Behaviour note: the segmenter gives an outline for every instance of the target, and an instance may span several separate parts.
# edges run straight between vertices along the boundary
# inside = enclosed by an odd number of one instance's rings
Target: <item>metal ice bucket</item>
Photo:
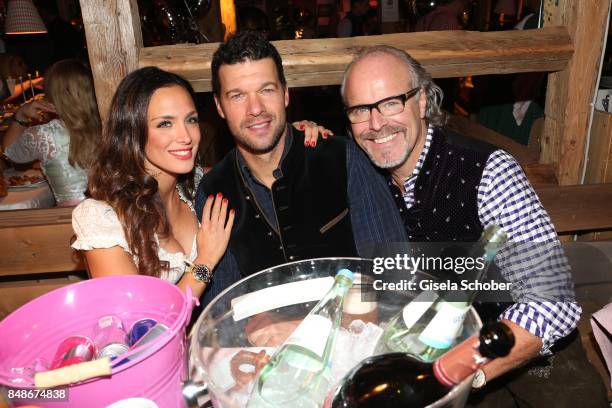
[[[190,372],[191,380],[183,390],[190,406],[213,406],[217,408],[236,408],[245,406],[249,394],[245,390],[253,386],[254,373],[249,376],[248,370],[240,371],[244,387],[239,391],[241,383],[234,378],[238,363],[233,361],[239,351],[247,350],[250,357],[263,350],[271,356],[276,348],[257,343],[263,336],[271,338],[278,327],[286,329],[303,319],[331,285],[338,270],[347,268],[358,274],[369,274],[373,268],[371,260],[356,258],[321,258],[290,263],[267,269],[242,279],[221,293],[204,309],[193,328],[190,346]],[[419,292],[403,291],[376,291],[376,318],[381,324],[401,310]],[[470,392],[472,377],[469,377],[443,398],[429,407],[464,407]],[[460,341],[478,332],[482,324],[475,310],[471,308],[465,318]],[[258,319],[265,321],[268,316],[283,316],[281,321],[253,331],[252,322]],[[418,274],[407,278],[422,279],[423,275]],[[255,292],[257,299],[245,299]],[[267,288],[273,292],[260,291]],[[280,344],[282,340],[271,341]],[[288,303],[295,304],[281,306]]]

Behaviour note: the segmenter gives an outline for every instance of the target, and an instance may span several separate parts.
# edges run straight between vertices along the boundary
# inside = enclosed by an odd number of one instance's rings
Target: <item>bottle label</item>
[[[332,329],[332,324],[331,320],[319,315],[308,315],[293,332],[284,344],[296,345],[309,350],[322,358],[330,334]]]
[[[423,291],[418,296],[405,306],[402,312],[404,323],[409,330],[431,306],[438,297],[438,295],[433,291]]]
[[[461,382],[479,368],[488,362],[488,359],[480,355],[478,350],[479,346],[479,340],[477,335],[469,338],[462,343],[451,349],[433,363],[433,368],[434,374],[440,383],[447,387],[451,387]]]
[[[469,308],[464,303],[450,302],[440,302],[440,309],[435,316],[419,336],[419,340],[428,346],[439,349],[446,349],[452,346]]]

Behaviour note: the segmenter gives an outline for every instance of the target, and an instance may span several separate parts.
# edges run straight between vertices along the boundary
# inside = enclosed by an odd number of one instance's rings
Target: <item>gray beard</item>
[[[368,156],[374,165],[380,168],[385,169],[394,169],[404,164],[409,157],[410,151],[406,149],[400,158],[396,160],[391,162],[387,161],[380,161],[374,158],[373,154],[366,150]],[[366,139],[382,138],[386,137],[394,133],[399,132],[405,132],[408,130],[402,126],[395,126],[387,125],[377,132],[373,132],[371,131],[363,135]]]
[[[403,155],[398,159],[394,161],[385,161],[383,162],[376,159],[374,157],[370,152],[366,152],[368,156],[374,165],[382,169],[392,170],[399,167],[404,164],[407,160],[410,152],[406,149]]]

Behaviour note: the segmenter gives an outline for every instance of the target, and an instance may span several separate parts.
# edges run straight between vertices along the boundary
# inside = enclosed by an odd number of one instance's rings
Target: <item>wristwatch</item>
[[[211,281],[212,273],[209,267],[203,264],[197,264],[186,261],[185,262],[187,265],[186,269],[186,273],[191,273],[195,280],[201,283],[207,284]]]
[[[474,390],[478,390],[482,388],[486,385],[486,376],[483,370],[482,369],[478,369],[475,373],[473,378],[472,387]]]

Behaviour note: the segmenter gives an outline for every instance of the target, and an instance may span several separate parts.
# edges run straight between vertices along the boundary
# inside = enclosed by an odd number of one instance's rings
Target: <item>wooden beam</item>
[[[603,230],[612,228],[612,212],[609,204],[612,200],[612,183],[601,184],[566,186],[536,188],[536,192],[551,218],[558,233],[573,233],[581,231]]]
[[[517,30],[490,32],[449,31],[391,34],[365,37],[293,40],[273,42],[281,54],[288,84],[292,87],[340,84],[344,70],[357,53],[365,47],[377,45],[391,45],[406,51],[422,63],[434,77],[455,77],[469,75],[541,71],[554,71],[564,69],[573,51],[570,37],[564,27],[551,27],[546,29],[524,31]],[[156,66],[181,75],[191,81],[196,91],[211,91],[210,62],[219,43],[207,44],[185,44],[142,48],[139,58],[139,66]]]
[[[118,85],[125,75],[138,67],[138,52],[143,46],[141,27],[137,4],[137,0],[80,0],[81,10],[86,36],[90,63],[93,75],[99,111],[102,118],[106,117],[111,100]]]
[[[560,185],[579,184],[582,171],[589,119],[592,111],[591,104],[597,83],[597,76],[601,60],[610,2],[599,0],[583,0],[579,2],[572,0],[545,0],[545,25],[561,25],[566,26],[574,45],[574,54],[566,69],[549,75],[547,90],[545,111],[546,119],[542,147],[541,163],[557,163],[557,174]]]
[[[551,164],[545,164],[535,163],[533,164],[521,165],[529,181],[534,188],[537,188],[547,186],[557,186],[558,182],[556,178],[555,167]]]

